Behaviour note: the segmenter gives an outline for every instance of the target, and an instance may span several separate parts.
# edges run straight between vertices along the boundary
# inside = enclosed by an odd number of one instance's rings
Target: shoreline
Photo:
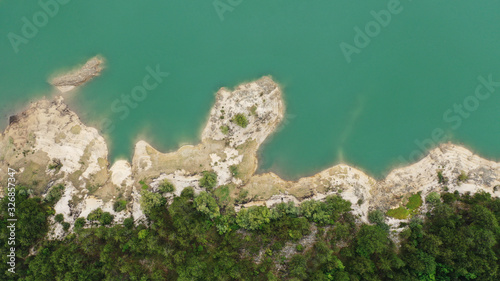
[[[411,194],[419,192],[423,195],[444,188],[438,181],[438,171],[451,180],[446,188],[460,192],[488,190],[495,196],[500,196],[500,163],[483,158],[465,147],[448,143],[442,144],[431,150],[420,161],[396,166],[382,180],[374,177],[364,170],[354,166],[340,163],[293,181],[287,180],[272,172],[258,173],[259,153],[262,144],[269,142],[274,133],[282,126],[286,108],[281,87],[267,75],[255,81],[241,84],[230,90],[224,87],[218,90],[197,144],[184,144],[177,149],[165,152],[160,151],[141,138],[135,143],[131,160],[117,159],[110,164],[109,142],[98,129],[85,125],[80,118],[64,101],[63,94],[53,100],[43,99],[29,105],[28,109],[16,115],[16,122],[10,124],[0,136],[0,172],[10,167],[20,170],[21,183],[32,187],[34,193],[44,195],[53,185],[60,184],[66,186],[68,191],[56,207],[56,212],[65,214],[65,220],[71,222],[95,208],[104,208],[121,220],[132,214],[137,222],[145,219],[140,207],[141,189],[145,185],[154,191],[166,178],[177,187],[176,194],[191,185],[197,193],[204,190],[199,181],[206,170],[214,172],[217,177],[217,187],[224,186],[228,189],[229,197],[235,209],[257,205],[273,206],[278,203],[292,201],[298,204],[309,199],[323,200],[329,194],[336,194],[351,202],[354,213],[366,222],[369,210],[378,209],[386,210],[396,207]],[[124,199],[128,202],[125,210],[115,213],[112,208],[113,201]],[[456,181],[457,176],[465,171],[469,178],[463,183]],[[63,234],[57,231],[53,237],[59,237]],[[53,170],[54,163],[60,168]],[[397,228],[397,219],[392,227]],[[243,198],[242,203],[236,198]]]

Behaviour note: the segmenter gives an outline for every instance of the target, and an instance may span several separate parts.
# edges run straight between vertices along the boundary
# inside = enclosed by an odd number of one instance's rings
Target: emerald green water
[[[474,94],[480,76],[492,75],[494,81],[500,81],[500,0],[460,1],[445,0],[401,1],[402,12],[393,15],[390,23],[348,62],[340,49],[341,41],[354,45],[355,26],[362,28],[374,18],[369,12],[385,9],[390,1],[354,1],[244,0],[230,12],[224,13],[222,22],[211,1],[122,0],[96,1],[71,1],[59,9],[58,13],[15,53],[8,36],[9,31],[21,35],[22,17],[32,20],[34,14],[42,9],[36,1],[0,0],[0,114],[5,128],[8,116],[42,96],[50,96],[51,88],[46,82],[49,74],[63,71],[97,54],[106,58],[106,68],[102,76],[65,98],[86,123],[103,129],[103,120],[110,119],[116,128],[104,132],[110,143],[111,159],[131,158],[134,143],[139,139],[145,139],[162,151],[174,150],[184,143],[197,143],[216,92],[222,86],[230,87],[271,74],[283,87],[287,110],[286,122],[260,150],[260,171],[273,171],[288,179],[315,173],[328,166],[341,162],[355,165],[380,178],[393,167],[407,161],[414,150],[414,159],[422,155],[415,141],[429,139],[434,128],[442,128],[448,140],[463,144],[489,159],[500,159],[500,86],[466,118],[461,116],[462,125],[442,119],[444,113]],[[147,65],[171,74],[123,119],[111,109],[112,102],[142,83]]]

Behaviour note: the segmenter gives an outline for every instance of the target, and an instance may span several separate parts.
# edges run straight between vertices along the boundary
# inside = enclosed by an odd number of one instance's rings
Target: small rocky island
[[[269,77],[263,77],[259,80],[240,85],[233,90],[222,88],[215,94],[215,101],[202,134],[202,142],[195,145],[186,145],[174,152],[162,153],[144,141],[137,142],[131,163],[121,160],[114,163],[108,163],[108,146],[97,129],[86,126],[66,105],[62,97],[35,102],[25,111],[12,118],[12,122],[0,136],[0,180],[5,183],[8,168],[15,168],[19,173],[19,182],[31,187],[34,195],[45,196],[57,186],[65,186],[63,194],[55,205],[55,213],[64,215],[64,221],[74,223],[76,219],[87,216],[94,210],[99,208],[114,215],[115,223],[121,223],[126,218],[132,216],[136,222],[143,220],[144,216],[141,206],[141,189],[147,188],[156,193],[166,180],[174,186],[164,196],[169,200],[175,195],[179,196],[185,187],[193,187],[196,194],[206,189],[200,182],[206,173],[215,174],[215,188],[224,188],[228,194],[230,203],[237,211],[244,207],[259,205],[272,206],[278,203],[294,201],[297,206],[308,199],[321,200],[333,193],[352,203],[353,213],[358,215],[360,220],[366,222],[369,211],[376,209],[386,211],[401,209],[416,193],[425,198],[431,192],[445,190],[458,193],[485,191],[500,197],[500,163],[483,159],[464,148],[453,144],[443,144],[429,152],[425,158],[409,166],[395,169],[384,180],[377,180],[356,168],[341,164],[327,169],[313,176],[304,178],[294,182],[284,180],[274,173],[255,174],[258,164],[257,152],[261,144],[277,129],[284,117],[285,107],[280,86]],[[94,57],[78,70],[54,79],[50,82],[62,92],[70,90],[100,74],[102,59]],[[407,221],[408,217],[399,212],[388,222],[393,229],[399,229],[399,223]],[[50,234],[51,238],[62,238],[66,233],[59,224],[53,223]],[[416,212],[424,213],[427,207],[424,202]],[[113,207],[119,201],[125,205],[118,211]]]
[[[77,69],[65,74],[54,78],[50,80],[50,84],[56,87],[61,93],[67,92],[89,81],[95,77],[100,75],[100,73],[102,70],[103,59],[99,56],[95,56],[87,61],[83,66]]]

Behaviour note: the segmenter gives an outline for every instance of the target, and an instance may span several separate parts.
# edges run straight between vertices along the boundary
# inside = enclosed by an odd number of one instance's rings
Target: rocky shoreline
[[[345,165],[336,165],[310,177],[302,178],[294,182],[284,180],[272,173],[255,174],[258,164],[257,151],[266,138],[277,129],[284,116],[285,108],[280,87],[269,77],[264,77],[256,81],[240,85],[233,90],[222,88],[217,93],[200,144],[183,146],[177,151],[166,153],[159,152],[145,141],[137,142],[131,163],[121,160],[109,165],[107,144],[95,128],[87,127],[67,106],[61,96],[53,100],[42,100],[32,104],[30,108],[12,118],[10,124],[0,136],[0,180],[4,181],[8,167],[18,170],[19,183],[32,187],[33,194],[45,196],[50,188],[62,183],[66,188],[62,197],[55,206],[55,211],[64,215],[64,220],[71,223],[99,207],[113,214],[117,224],[132,215],[136,221],[145,219],[139,204],[141,187],[144,183],[154,190],[167,178],[176,188],[175,194],[179,195],[183,188],[194,187],[197,193],[204,189],[198,184],[203,171],[214,171],[217,175],[218,185],[227,188],[237,210],[254,205],[270,206],[282,202],[293,201],[297,204],[305,200],[314,199],[320,200],[331,194],[337,194],[352,203],[353,212],[366,222],[369,211],[375,209],[386,210],[400,206],[413,194],[420,192],[423,198],[432,191],[471,192],[485,191],[500,197],[500,163],[483,159],[464,148],[453,144],[443,144],[429,152],[427,156],[416,163],[393,170],[385,179],[378,181],[358,169]],[[93,58],[79,71],[60,77],[54,84],[60,91],[80,85],[98,74],[102,60]],[[59,238],[65,235],[59,224],[53,224],[51,238]],[[115,212],[112,204],[118,200],[128,201],[126,210]],[[390,224],[395,230],[403,220],[390,219]],[[439,182],[437,172],[449,180],[446,184]],[[468,176],[466,180],[456,180],[463,172]],[[246,121],[245,125],[235,121],[242,116]],[[422,214],[426,209],[425,203],[420,210]]]

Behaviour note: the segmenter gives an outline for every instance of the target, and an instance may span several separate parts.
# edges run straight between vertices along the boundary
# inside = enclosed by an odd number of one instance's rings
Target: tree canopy
[[[292,203],[281,203],[272,208],[261,206],[242,208],[239,212],[218,201],[218,197],[210,192],[202,192],[196,196],[192,189],[185,190],[168,204],[159,193],[143,190],[143,199],[147,209],[148,225],[134,225],[134,218],[128,218],[121,224],[112,225],[112,215],[99,209],[88,214],[89,225],[83,217],[75,222],[74,233],[69,234],[62,240],[48,240],[44,238],[47,234],[50,216],[55,216],[51,202],[30,195],[26,188],[20,188],[16,196],[18,207],[18,233],[17,268],[15,278],[6,271],[8,233],[6,207],[0,211],[0,252],[3,262],[0,266],[0,280],[279,280],[499,280],[500,200],[486,193],[468,194],[443,193],[426,197],[430,207],[426,214],[415,216],[406,224],[402,224],[400,233],[389,230],[384,212],[377,209],[369,214],[370,224],[363,224],[351,212],[351,204],[338,196],[329,196],[323,201],[305,201],[299,207]],[[5,207],[7,202],[4,197],[1,204]],[[35,253],[29,256],[30,248]]]

